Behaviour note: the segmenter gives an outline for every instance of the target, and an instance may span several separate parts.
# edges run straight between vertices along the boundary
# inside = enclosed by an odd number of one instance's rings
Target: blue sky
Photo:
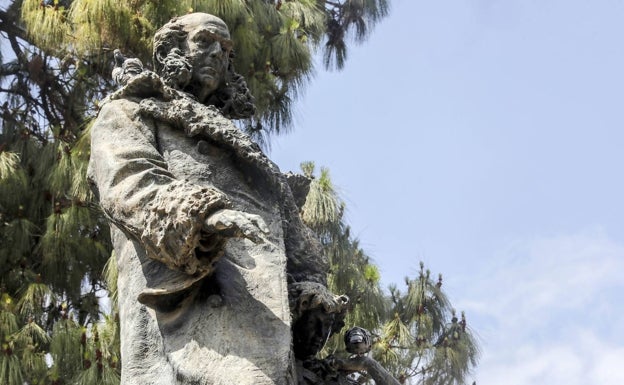
[[[624,162],[624,2],[615,0],[464,0],[447,1],[393,0],[390,16],[377,27],[367,43],[352,50],[344,72],[330,73],[321,70],[298,103],[295,132],[275,141],[270,156],[285,170],[297,170],[300,162],[308,159],[331,169],[332,177],[348,205],[348,219],[363,245],[381,268],[384,284],[403,282],[403,275],[415,273],[421,260],[435,273],[444,273],[447,292],[458,309],[464,309],[483,343],[483,357],[474,377],[479,384],[624,384],[624,303],[620,294],[624,288],[624,215],[622,166]]]

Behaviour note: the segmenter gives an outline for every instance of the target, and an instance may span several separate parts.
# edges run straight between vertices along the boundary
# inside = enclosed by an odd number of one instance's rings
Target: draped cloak
[[[294,384],[296,380],[294,365],[287,283],[298,281],[312,281],[325,284],[327,265],[318,243],[301,220],[290,188],[284,176],[251,140],[213,107],[201,104],[189,96],[166,88],[156,81],[157,86],[147,97],[132,91],[120,92],[104,104],[91,129],[91,154],[88,177],[111,224],[111,234],[118,264],[118,291],[121,332],[122,385],[222,384],[233,385]],[[216,261],[201,255],[197,248],[203,223],[210,215],[225,208],[261,216],[269,230],[261,244],[235,237],[227,241],[223,256]]]

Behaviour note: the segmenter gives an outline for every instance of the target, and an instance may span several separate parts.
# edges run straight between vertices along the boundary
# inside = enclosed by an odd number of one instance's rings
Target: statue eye
[[[198,45],[199,46],[205,47],[210,45],[216,41],[211,34],[205,33],[197,33],[193,38],[194,43]]]
[[[197,43],[198,45],[206,47],[211,45],[211,44],[215,42],[212,39],[208,38],[205,37],[198,40]]]

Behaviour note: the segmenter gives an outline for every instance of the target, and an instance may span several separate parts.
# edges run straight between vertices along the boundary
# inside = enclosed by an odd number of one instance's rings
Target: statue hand
[[[257,215],[235,210],[226,209],[222,209],[211,215],[204,222],[203,232],[210,238],[214,238],[215,234],[219,238],[224,239],[236,237],[237,238],[246,238],[256,243],[264,243],[262,235],[270,233],[263,219]],[[204,243],[202,246],[209,246]]]

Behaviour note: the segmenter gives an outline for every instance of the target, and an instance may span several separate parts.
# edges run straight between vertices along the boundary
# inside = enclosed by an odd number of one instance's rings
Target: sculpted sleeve
[[[106,104],[100,112],[91,130],[91,153],[88,176],[103,209],[112,222],[130,237],[142,243],[150,257],[162,262],[171,268],[194,274],[210,267],[203,266],[194,254],[200,238],[204,219],[214,212],[228,206],[227,198],[217,189],[197,185],[175,178],[168,170],[167,164],[158,150],[154,124],[148,119],[143,119],[139,114],[138,103],[129,100],[119,99]]]

